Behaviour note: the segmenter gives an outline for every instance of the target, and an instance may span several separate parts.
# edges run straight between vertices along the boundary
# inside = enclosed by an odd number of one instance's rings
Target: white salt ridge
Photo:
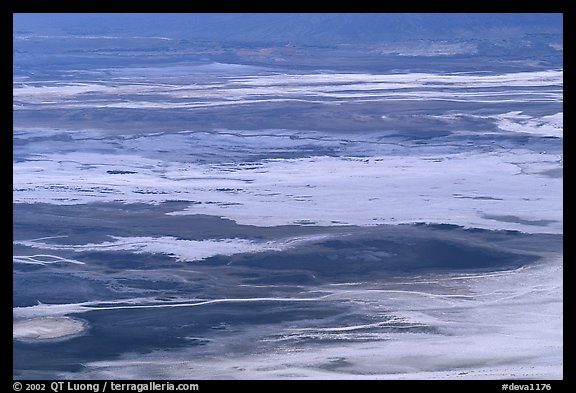
[[[86,263],[72,259],[60,257],[60,256],[44,254],[40,254],[36,255],[31,255],[13,256],[13,263],[45,265],[59,263],[69,263],[82,265]]]
[[[76,314],[101,309],[105,303],[107,309],[117,307],[113,305],[118,303],[119,307],[124,307],[132,305],[145,305],[154,303],[156,299],[142,298],[134,298],[130,299],[114,300],[104,302],[96,301],[90,301],[77,303],[59,304],[39,303],[32,306],[13,307],[13,317],[17,320],[25,320],[44,317],[62,317],[71,314]]]
[[[13,317],[22,319],[31,318],[63,316],[70,314],[76,314],[86,312],[113,310],[138,309],[175,308],[205,306],[214,304],[227,303],[281,302],[308,302],[321,300],[323,297],[312,297],[306,298],[302,297],[290,298],[268,297],[262,297],[260,298],[241,298],[203,299],[195,299],[192,301],[177,300],[168,302],[160,302],[155,299],[145,298],[124,299],[115,301],[109,301],[103,302],[95,301],[65,304],[48,304],[40,303],[33,306],[17,307],[13,308]]]
[[[53,250],[59,250],[79,252],[86,252],[97,251],[101,252],[122,251],[140,254],[144,253],[168,255],[182,261],[199,261],[213,256],[222,255],[228,256],[237,254],[279,251],[302,244],[325,239],[325,235],[316,235],[312,236],[292,238],[283,240],[262,242],[256,242],[244,239],[237,239],[203,240],[199,241],[178,239],[173,237],[126,237],[110,236],[114,241],[98,243],[91,243],[79,245],[72,245],[48,243],[31,240],[25,241],[14,241],[14,243],[30,247]],[[64,258],[59,258],[64,261],[71,261]]]

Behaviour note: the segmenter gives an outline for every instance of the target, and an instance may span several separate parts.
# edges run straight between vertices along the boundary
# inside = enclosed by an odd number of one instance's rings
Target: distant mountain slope
[[[349,14],[325,13],[283,14],[279,13],[235,14],[216,14],[14,14],[14,33],[49,34],[165,36],[171,38],[257,43],[278,43],[299,45],[312,44],[330,45],[348,43],[376,43],[412,39],[485,39],[490,40],[513,39],[525,39],[533,34],[562,35],[563,14],[483,14],[479,13],[465,14],[422,14],[418,13],[368,14],[363,13]]]

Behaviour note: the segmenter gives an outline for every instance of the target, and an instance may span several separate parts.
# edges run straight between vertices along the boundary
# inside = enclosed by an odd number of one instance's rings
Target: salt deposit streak
[[[62,304],[46,304],[40,303],[33,306],[17,307],[13,308],[13,316],[16,318],[30,318],[41,319],[62,317],[69,314],[76,314],[85,312],[134,309],[186,308],[190,307],[207,306],[225,303],[285,303],[308,302],[315,302],[330,296],[328,295],[323,296],[306,298],[301,297],[293,298],[274,297],[252,298],[228,298],[203,300],[197,299],[184,301],[183,300],[164,302],[158,303],[158,300],[153,298],[137,298],[114,301],[108,301],[104,302],[94,301],[78,303]]]
[[[542,116],[531,116],[519,111],[512,111],[506,113],[490,115],[477,115],[465,113],[450,113],[439,115],[422,115],[422,117],[449,122],[459,119],[488,119],[494,121],[497,127],[502,130],[530,134],[541,136],[563,138],[563,112]]]
[[[39,254],[40,255],[18,256],[13,256],[13,263],[30,264],[43,265],[59,263],[68,263],[82,265],[86,263],[79,261],[67,258],[60,257],[55,255]]]
[[[563,137],[563,112],[551,115],[543,116],[539,118],[532,118],[526,115],[511,112],[497,117],[497,123],[499,128],[503,130],[533,134],[543,136]]]
[[[390,100],[454,100],[456,95],[462,102],[502,102],[503,98],[495,96],[494,89],[510,89],[505,91],[514,97],[513,101],[562,102],[562,93],[552,89],[563,85],[563,70],[549,70],[536,72],[524,72],[494,75],[413,73],[399,74],[367,74],[359,73],[281,74],[232,77],[218,83],[199,81],[192,83],[185,81],[181,84],[151,83],[128,83],[103,75],[103,81],[77,81],[63,82],[43,81],[41,85],[18,82],[13,84],[14,109],[65,108],[102,108],[106,107],[127,108],[194,108],[207,106],[234,105],[273,101],[299,100],[331,103],[326,98],[349,102],[368,97]],[[538,92],[515,94],[513,89],[538,88]],[[110,97],[90,99],[87,93],[106,94]],[[154,95],[156,99],[136,98],[139,94],[143,97]],[[175,98],[186,102],[174,102]]]
[[[218,255],[228,256],[243,253],[252,253],[272,251],[281,251],[301,244],[325,239],[326,235],[316,235],[312,236],[291,238],[280,241],[255,242],[244,239],[229,239],[196,241],[179,239],[172,237],[124,237],[110,236],[116,241],[97,243],[91,243],[80,245],[72,245],[48,243],[31,240],[21,241],[14,241],[14,243],[34,248],[83,252],[98,251],[102,252],[121,251],[136,253],[156,253],[169,255],[180,261],[197,261]],[[21,257],[15,257],[16,261],[23,263],[33,263]],[[36,263],[41,263],[35,260]]]

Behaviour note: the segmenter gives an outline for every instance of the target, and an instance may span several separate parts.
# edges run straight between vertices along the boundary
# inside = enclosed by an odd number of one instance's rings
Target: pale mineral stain
[[[67,317],[42,317],[15,321],[13,323],[13,338],[26,341],[45,340],[68,338],[75,336],[83,332],[88,328],[85,322],[78,319]]]

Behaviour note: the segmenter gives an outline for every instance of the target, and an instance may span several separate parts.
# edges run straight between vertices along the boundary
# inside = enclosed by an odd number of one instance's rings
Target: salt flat
[[[217,15],[193,16],[183,37],[178,22],[159,30],[164,15],[136,32],[130,15],[111,15],[90,31],[77,21],[87,16],[52,16],[63,24],[31,23],[38,15],[15,15],[13,81],[13,377],[19,379],[303,379],[544,379],[563,380],[563,94],[562,35],[558,22],[484,31],[496,19],[511,25],[519,15],[493,16],[479,24],[470,15],[442,20],[442,31],[421,30],[367,40],[365,32],[400,25],[386,15],[314,15],[319,30],[299,37],[306,24],[292,23],[271,37],[269,32],[286,25],[249,22],[258,16],[245,14],[241,26],[250,26],[231,40],[220,36],[226,29],[194,29]],[[349,18],[331,40],[325,18]],[[414,26],[432,17],[396,15]],[[367,19],[356,34],[349,34],[355,17]],[[234,28],[235,15],[225,15],[226,28]],[[307,15],[267,15],[271,18],[303,18]],[[284,43],[280,38],[289,33],[295,38]],[[127,23],[105,27],[119,18]]]

